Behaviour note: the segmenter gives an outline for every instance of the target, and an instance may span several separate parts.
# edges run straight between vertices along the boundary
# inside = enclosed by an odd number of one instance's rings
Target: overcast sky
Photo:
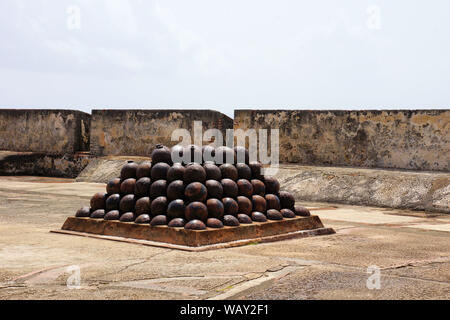
[[[450,1],[344,0],[300,1],[276,0],[163,0],[159,1],[139,0],[0,0],[0,106],[4,108],[71,108],[86,111],[107,108],[205,108],[218,110],[232,116],[234,109],[327,109],[450,108]]]

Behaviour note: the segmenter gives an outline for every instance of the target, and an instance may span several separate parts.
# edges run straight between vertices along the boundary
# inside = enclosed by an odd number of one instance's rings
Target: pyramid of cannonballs
[[[90,207],[84,207],[77,211],[76,217],[110,220],[155,226],[167,225],[169,227],[202,230],[209,228],[222,228],[226,226],[238,226],[242,224],[263,223],[269,220],[280,220],[311,215],[305,207],[295,206],[294,197],[288,192],[280,190],[280,185],[276,178],[261,174],[262,165],[258,162],[249,162],[249,151],[243,147],[228,148],[207,146],[202,148],[192,145],[185,147],[178,145],[170,149],[159,144],[151,154],[151,162],[138,163],[130,161],[121,169],[120,177],[107,182],[106,193],[96,193],[90,201]]]

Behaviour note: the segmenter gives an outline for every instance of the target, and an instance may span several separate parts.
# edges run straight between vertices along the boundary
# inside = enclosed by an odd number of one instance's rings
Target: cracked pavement
[[[302,203],[307,206],[320,209],[312,213],[320,216],[325,226],[334,228],[337,234],[201,252],[190,252],[111,241],[51,233],[48,231],[60,228],[67,217],[74,214],[78,208],[89,203],[90,195],[104,190],[104,184],[88,183],[76,183],[72,180],[34,177],[0,177],[0,299],[391,299],[450,299],[450,215],[423,212],[316,203]],[[367,281],[372,274],[367,271],[369,266],[377,266],[380,271],[380,289],[368,290]],[[71,266],[78,266],[80,271],[80,288],[72,289],[66,285],[75,274],[67,268]]]

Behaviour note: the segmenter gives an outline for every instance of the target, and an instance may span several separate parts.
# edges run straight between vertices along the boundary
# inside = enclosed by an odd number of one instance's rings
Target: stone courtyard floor
[[[74,215],[77,209],[88,204],[91,196],[105,188],[104,184],[74,182],[74,180],[36,177],[0,177],[0,299],[299,299],[450,299],[450,215],[410,211],[318,203],[303,203],[322,219],[325,226],[334,228],[337,234],[194,253],[162,248],[52,233],[48,231],[60,228],[68,216]],[[68,279],[73,279],[75,273],[67,271],[69,266],[79,266],[81,287],[73,290],[67,286]],[[376,266],[380,272],[380,289],[367,289],[367,279],[374,280],[374,272],[368,272],[368,266]]]

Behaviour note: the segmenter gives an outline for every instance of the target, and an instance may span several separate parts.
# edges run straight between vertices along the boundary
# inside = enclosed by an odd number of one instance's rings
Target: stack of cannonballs
[[[122,168],[120,176],[108,182],[105,193],[98,193],[93,196],[88,207],[81,208],[76,214],[77,217],[88,217],[93,219],[116,220],[141,224],[159,225],[196,230],[203,230],[207,228],[221,228],[225,226],[236,226],[271,220],[280,220],[293,218],[297,216],[310,216],[309,212],[305,207],[295,206],[294,197],[288,192],[280,190],[280,185],[276,178],[262,175],[261,171],[262,167],[260,162],[249,162],[248,150],[243,147],[219,147],[215,149],[209,146],[201,148],[194,145],[183,147],[178,145],[170,149],[159,144],[151,154],[152,162],[137,163],[130,161]]]

